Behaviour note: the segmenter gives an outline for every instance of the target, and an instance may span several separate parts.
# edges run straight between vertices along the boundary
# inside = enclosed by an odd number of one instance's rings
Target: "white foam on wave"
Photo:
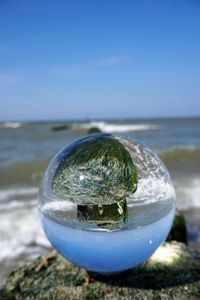
[[[119,124],[109,123],[101,121],[98,122],[95,122],[85,123],[77,125],[77,124],[73,126],[73,129],[78,130],[83,129],[87,130],[91,128],[96,127],[102,131],[103,132],[120,132],[137,131],[148,130],[157,129],[161,127],[154,124],[142,124],[144,123],[138,124]]]
[[[10,128],[14,129],[19,128],[23,126],[23,124],[19,122],[5,122],[0,124],[0,128]]]
[[[30,199],[26,200],[14,200],[7,203],[1,203],[0,206],[0,213],[2,213],[2,212],[11,210],[23,208],[27,207],[31,207],[35,205],[36,205],[37,201],[36,199]]]
[[[31,209],[22,209],[18,211],[14,211],[1,214],[1,218],[0,237],[1,235],[0,244],[0,263],[6,263],[6,260],[8,260],[24,255],[24,256],[28,254],[31,255],[29,248],[34,246],[37,247],[50,247],[50,245],[42,230],[39,218],[38,209],[35,207]]]
[[[76,204],[73,203],[69,201],[65,200],[66,201],[52,201],[45,204],[42,209],[44,211],[68,211],[74,208],[76,208]]]
[[[38,189],[36,188],[21,187],[17,188],[13,188],[8,190],[2,190],[0,193],[1,197],[0,208],[0,255],[0,285],[2,285],[9,272],[18,266],[23,265],[25,261],[28,261],[42,254],[50,248],[50,244],[44,234],[40,223],[36,197],[30,199],[30,197],[36,196]],[[19,200],[15,200],[18,195]]]
[[[193,178],[185,178],[178,180],[174,181],[175,185],[176,192],[177,196],[177,206],[179,210],[187,210],[191,209],[200,208],[200,177],[195,177]]]
[[[18,187],[14,188],[4,189],[0,190],[0,203],[8,200],[12,200],[13,198],[14,197],[19,196],[23,196],[28,195],[26,196],[34,195],[38,193],[38,188],[34,187]]]

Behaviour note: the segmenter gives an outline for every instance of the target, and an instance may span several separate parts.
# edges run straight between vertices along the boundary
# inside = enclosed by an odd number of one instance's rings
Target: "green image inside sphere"
[[[55,173],[52,184],[52,188],[57,197],[70,200],[71,201],[78,204],[110,204],[125,199],[135,191],[137,187],[137,173],[136,168],[129,153],[126,149],[117,139],[107,136],[101,136],[95,135],[79,143],[64,157],[58,166]]]
[[[111,230],[119,228],[122,224],[126,223],[128,219],[128,213],[126,200],[122,200],[120,201],[115,203],[109,204],[101,204],[97,205],[93,204],[83,205],[78,205],[77,208],[77,216],[79,221],[82,222],[90,223],[94,223],[99,227],[103,228],[112,229]]]

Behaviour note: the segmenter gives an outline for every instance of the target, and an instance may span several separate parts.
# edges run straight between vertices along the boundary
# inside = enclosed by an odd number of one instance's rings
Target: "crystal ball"
[[[146,260],[165,240],[171,228],[175,211],[175,193],[170,176],[165,166],[155,153],[147,147],[135,140],[108,134],[94,134],[82,138],[67,146],[58,153],[49,164],[42,179],[39,195],[39,206],[43,228],[49,240],[61,255],[73,263],[88,270],[103,273],[111,273],[120,272],[134,267]]]

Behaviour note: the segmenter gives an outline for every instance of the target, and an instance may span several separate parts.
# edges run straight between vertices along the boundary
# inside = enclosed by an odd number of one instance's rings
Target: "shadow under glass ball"
[[[42,179],[39,195],[39,206],[41,214],[41,219],[44,230],[49,240],[59,253],[72,262],[88,270],[103,273],[114,273],[129,269],[141,263],[151,255],[167,237],[173,221],[175,209],[175,192],[168,171],[156,154],[147,147],[134,140],[130,140],[109,134],[95,134],[82,138],[67,146],[56,155],[50,163]]]

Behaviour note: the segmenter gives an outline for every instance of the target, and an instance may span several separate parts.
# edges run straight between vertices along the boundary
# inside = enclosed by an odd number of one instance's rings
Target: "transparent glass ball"
[[[67,146],[56,155],[50,163],[43,177],[39,194],[39,206],[43,228],[49,240],[61,255],[73,263],[88,270],[103,273],[111,273],[118,272],[132,268],[146,260],[165,240],[171,228],[175,211],[175,192],[167,169],[155,153],[139,142],[109,134],[94,134],[82,138]]]

